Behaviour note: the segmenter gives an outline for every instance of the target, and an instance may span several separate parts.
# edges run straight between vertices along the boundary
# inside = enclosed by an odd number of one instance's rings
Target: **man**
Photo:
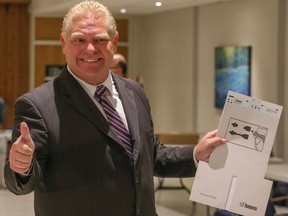
[[[110,67],[110,69],[112,72],[117,74],[118,75],[123,77],[127,77],[127,67],[126,58],[122,55],[118,53],[117,53],[113,55],[113,59],[112,63]]]
[[[119,62],[126,62],[126,58],[121,54],[119,53],[115,53],[113,56],[113,61],[111,66],[113,67],[114,66]]]
[[[108,9],[96,1],[83,1],[70,9],[64,19],[61,36],[62,45],[67,64],[60,76],[22,96],[15,103],[14,129],[12,134],[13,140],[8,162],[5,167],[5,180],[7,188],[15,194],[26,194],[34,191],[34,200],[35,216],[133,216],[137,215],[150,216],[156,215],[154,195],[153,175],[165,177],[187,177],[195,175],[196,168],[195,161],[200,160],[208,161],[211,153],[216,146],[225,143],[224,139],[216,137],[216,130],[205,135],[197,146],[178,148],[167,147],[163,145],[155,138],[149,104],[142,87],[134,81],[112,74],[109,69],[117,49],[118,36],[115,21]],[[117,118],[117,123],[113,122]],[[107,98],[104,92],[108,94]]]

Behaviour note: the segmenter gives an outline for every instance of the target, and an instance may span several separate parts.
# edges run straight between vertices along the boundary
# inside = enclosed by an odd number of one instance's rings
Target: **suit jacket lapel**
[[[138,117],[134,95],[133,91],[127,88],[124,81],[119,78],[119,77],[112,74],[119,96],[122,102],[128,125],[130,134],[134,149],[133,150],[133,158],[136,162],[139,155],[140,148],[139,129],[139,124]]]
[[[119,143],[120,141],[118,137],[113,130],[109,126],[109,124],[103,115],[81,86],[74,78],[66,69],[62,73],[59,78],[62,83],[64,86],[63,90],[65,95],[67,99],[67,103],[75,109],[78,110],[79,113],[85,117],[90,121],[98,128],[114,140]],[[85,106],[82,105],[85,104]]]

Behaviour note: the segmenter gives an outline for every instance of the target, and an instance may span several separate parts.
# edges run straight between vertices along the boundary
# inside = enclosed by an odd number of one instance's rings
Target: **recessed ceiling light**
[[[162,2],[157,2],[156,1],[155,6],[160,7],[162,6]]]
[[[125,10],[124,8],[119,11],[124,14],[125,13],[127,12],[126,9]]]

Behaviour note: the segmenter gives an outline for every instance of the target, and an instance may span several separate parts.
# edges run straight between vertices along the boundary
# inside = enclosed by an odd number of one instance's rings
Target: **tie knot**
[[[108,91],[107,87],[103,85],[99,85],[98,87],[97,85],[96,93],[97,97],[106,96],[106,95]]]

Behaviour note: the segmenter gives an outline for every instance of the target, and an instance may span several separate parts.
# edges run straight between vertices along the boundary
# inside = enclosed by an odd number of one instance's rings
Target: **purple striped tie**
[[[132,158],[133,153],[133,149],[129,132],[128,131],[120,117],[119,114],[107,98],[108,89],[103,85],[99,85],[98,87],[97,85],[96,95],[104,110],[109,123],[116,133],[124,145],[124,147],[126,150],[130,158]]]

